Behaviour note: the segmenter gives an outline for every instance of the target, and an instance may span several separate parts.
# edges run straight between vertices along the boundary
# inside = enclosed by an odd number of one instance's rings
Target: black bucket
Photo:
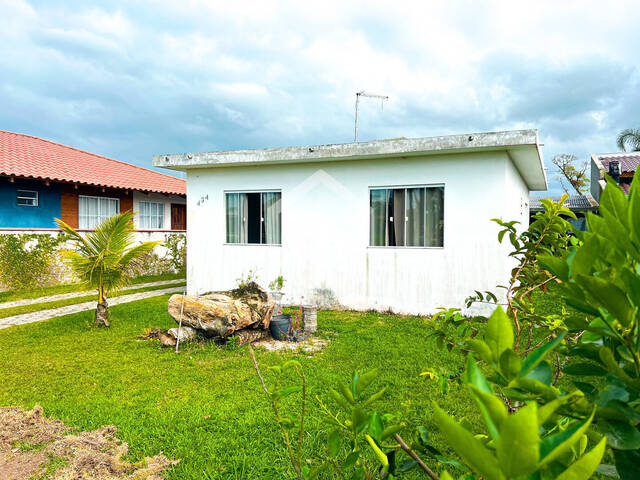
[[[280,314],[282,315],[274,315],[271,319],[269,328],[271,334],[274,339],[279,340],[284,340],[289,332],[291,323],[291,315]]]

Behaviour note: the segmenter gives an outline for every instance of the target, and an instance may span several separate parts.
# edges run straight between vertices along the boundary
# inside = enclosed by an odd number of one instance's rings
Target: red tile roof
[[[640,152],[620,152],[622,153],[602,154],[597,154],[596,157],[600,160],[607,173],[609,169],[609,163],[612,161],[620,161],[620,173],[631,172],[635,172],[640,162]]]
[[[14,176],[93,185],[114,188],[184,195],[186,194],[186,184],[185,180],[113,159],[91,153],[32,136],[4,131],[0,130],[0,174]]]

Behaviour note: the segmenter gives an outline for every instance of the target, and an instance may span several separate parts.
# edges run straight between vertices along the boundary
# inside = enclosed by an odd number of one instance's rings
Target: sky
[[[361,100],[359,140],[428,136],[527,128],[538,128],[549,179],[549,195],[562,193],[551,159],[556,154],[571,153],[586,161],[590,154],[617,151],[615,138],[621,129],[640,126],[640,1],[466,1],[268,2],[131,0],[118,2],[0,0],[0,129],[33,135],[150,168],[154,154],[352,142],[353,138],[355,92],[363,91],[388,95],[389,101]]]

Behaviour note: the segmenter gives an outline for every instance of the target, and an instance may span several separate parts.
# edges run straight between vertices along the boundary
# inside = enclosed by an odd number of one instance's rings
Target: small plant
[[[98,290],[98,304],[96,310],[95,321],[100,325],[109,326],[106,294],[118,290],[127,284],[130,279],[128,275],[131,265],[137,263],[142,256],[151,251],[160,242],[145,242],[134,246],[133,212],[126,211],[117,215],[107,218],[92,231],[84,236],[60,219],[55,219],[59,226],[69,237],[75,249],[66,249],[61,251],[63,258],[68,264],[81,282]]]
[[[284,276],[280,275],[269,284],[269,289],[273,292],[281,293],[282,289],[284,285],[285,281]]]
[[[233,335],[226,338],[225,349],[232,351],[236,351],[239,349],[240,345],[240,337],[236,335]]]
[[[247,274],[240,277],[236,279],[236,289],[244,289],[252,283],[257,283],[258,278],[257,272],[252,269],[250,269]]]

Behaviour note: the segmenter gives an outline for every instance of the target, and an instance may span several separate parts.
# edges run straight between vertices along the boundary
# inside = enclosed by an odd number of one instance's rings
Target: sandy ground
[[[124,461],[121,457],[128,451],[128,445],[116,437],[116,426],[107,426],[88,432],[76,432],[67,427],[61,421],[44,418],[41,406],[36,405],[32,411],[25,411],[16,407],[0,408],[0,480],[58,479],[63,480],[115,480],[130,479],[161,480],[165,478],[163,472],[176,463],[162,455],[158,455],[135,464]]]

